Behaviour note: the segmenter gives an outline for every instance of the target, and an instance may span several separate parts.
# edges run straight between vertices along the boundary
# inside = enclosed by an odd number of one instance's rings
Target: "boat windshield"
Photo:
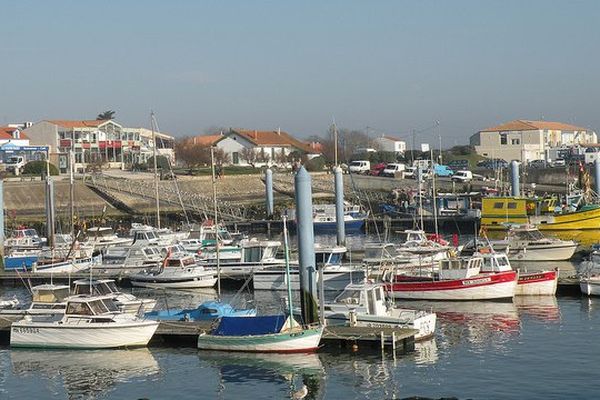
[[[93,313],[89,307],[87,303],[78,302],[68,303],[65,313],[65,314],[76,315],[93,315]]]
[[[499,266],[501,267],[505,266],[509,266],[510,265],[507,257],[505,256],[501,256],[496,258],[497,261]]]
[[[352,290],[348,289],[341,293],[335,300],[336,303],[350,304],[354,304],[356,305],[360,304],[360,299],[361,291],[357,290]]]
[[[116,304],[112,300],[108,299],[102,299],[102,303],[106,308],[109,312],[118,312],[119,310],[119,309]]]
[[[27,237],[36,237],[38,236],[36,230],[34,229],[25,229],[24,231],[24,235]]]
[[[109,312],[109,311],[103,300],[93,300],[95,301],[90,301],[88,304],[92,311],[95,315],[103,314]]]

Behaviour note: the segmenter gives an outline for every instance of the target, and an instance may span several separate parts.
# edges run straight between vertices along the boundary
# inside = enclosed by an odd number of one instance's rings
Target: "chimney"
[[[254,139],[256,140],[258,139],[257,135],[258,137],[257,133],[257,130],[254,130]]]
[[[281,130],[279,126],[277,131],[278,135],[281,135]]]

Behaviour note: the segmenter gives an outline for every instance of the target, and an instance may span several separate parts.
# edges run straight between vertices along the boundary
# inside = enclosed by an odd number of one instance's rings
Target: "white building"
[[[294,152],[301,154],[306,154],[310,158],[316,156],[319,152],[316,146],[299,141],[286,132],[279,130],[269,131],[265,131],[238,129],[232,129],[220,135],[211,135],[199,136],[192,139],[195,144],[215,146],[228,154],[231,165],[248,166],[280,165],[283,166],[290,163],[289,159],[289,155]]]
[[[0,162],[6,162],[10,157],[17,156],[24,156],[26,160],[45,160],[48,154],[48,146],[31,146],[29,138],[23,133],[21,128],[16,124],[9,124],[8,126],[0,127]]]
[[[34,145],[49,146],[50,160],[58,166],[61,173],[67,172],[68,164],[68,152],[73,150],[75,158],[75,169],[84,170],[89,163],[100,163],[109,168],[125,168],[137,163],[143,163],[153,155],[153,147],[152,132],[144,128],[127,128],[113,120],[45,120],[35,123],[23,131]],[[156,132],[157,153],[173,158],[174,137]]]
[[[516,120],[482,130],[470,137],[470,143],[478,154],[490,158],[499,158],[508,161],[514,160],[527,161],[544,159],[551,161],[549,153],[550,149],[577,146],[584,146],[597,143],[597,136],[595,132],[589,129],[559,122],[543,121]]]
[[[380,151],[393,152],[399,154],[403,154],[406,150],[406,142],[397,138],[392,137],[388,135],[383,135],[376,138],[372,141],[376,144]]]

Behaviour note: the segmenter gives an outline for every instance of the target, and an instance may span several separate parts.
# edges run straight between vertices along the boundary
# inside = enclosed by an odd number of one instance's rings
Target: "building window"
[[[502,145],[506,145],[508,142],[507,133],[501,133],[500,136],[500,144]]]
[[[515,139],[511,139],[511,144],[514,145],[520,145],[520,139],[518,138],[513,138]]]

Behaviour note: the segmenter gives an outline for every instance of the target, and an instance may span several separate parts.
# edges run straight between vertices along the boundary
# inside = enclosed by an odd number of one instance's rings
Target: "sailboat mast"
[[[215,235],[216,243],[216,248],[215,246],[216,254],[217,282],[217,287],[218,297],[221,298],[221,282],[220,277],[221,273],[220,262],[220,247],[218,217],[217,188],[216,187],[215,163],[214,156],[214,146],[210,146],[211,164],[212,181],[213,197],[213,203]]]
[[[157,228],[159,229],[161,228],[160,219],[160,211],[159,188],[158,176],[157,159],[157,150],[156,135],[155,131],[154,126],[155,119],[153,110],[151,113],[151,124],[153,147],[153,161],[154,175],[155,191],[156,213]]]
[[[293,315],[292,296],[290,276],[289,255],[289,246],[287,226],[287,217],[283,215],[283,225],[284,245],[285,261],[286,273],[286,277],[288,297],[288,307],[290,322],[290,328],[294,327],[293,326],[294,320]]]
[[[432,150],[430,150],[430,154],[432,167],[432,192],[433,208],[434,218],[435,232],[437,238],[438,232],[438,219],[437,206],[436,183],[436,176]],[[440,154],[441,156],[441,151]]]
[[[70,233],[73,240],[75,239],[74,220],[75,215],[74,206],[74,165],[75,159],[72,147],[69,152],[69,162],[70,184],[70,194],[69,199],[70,211],[69,215],[70,219]],[[73,146],[73,140],[72,143]]]

